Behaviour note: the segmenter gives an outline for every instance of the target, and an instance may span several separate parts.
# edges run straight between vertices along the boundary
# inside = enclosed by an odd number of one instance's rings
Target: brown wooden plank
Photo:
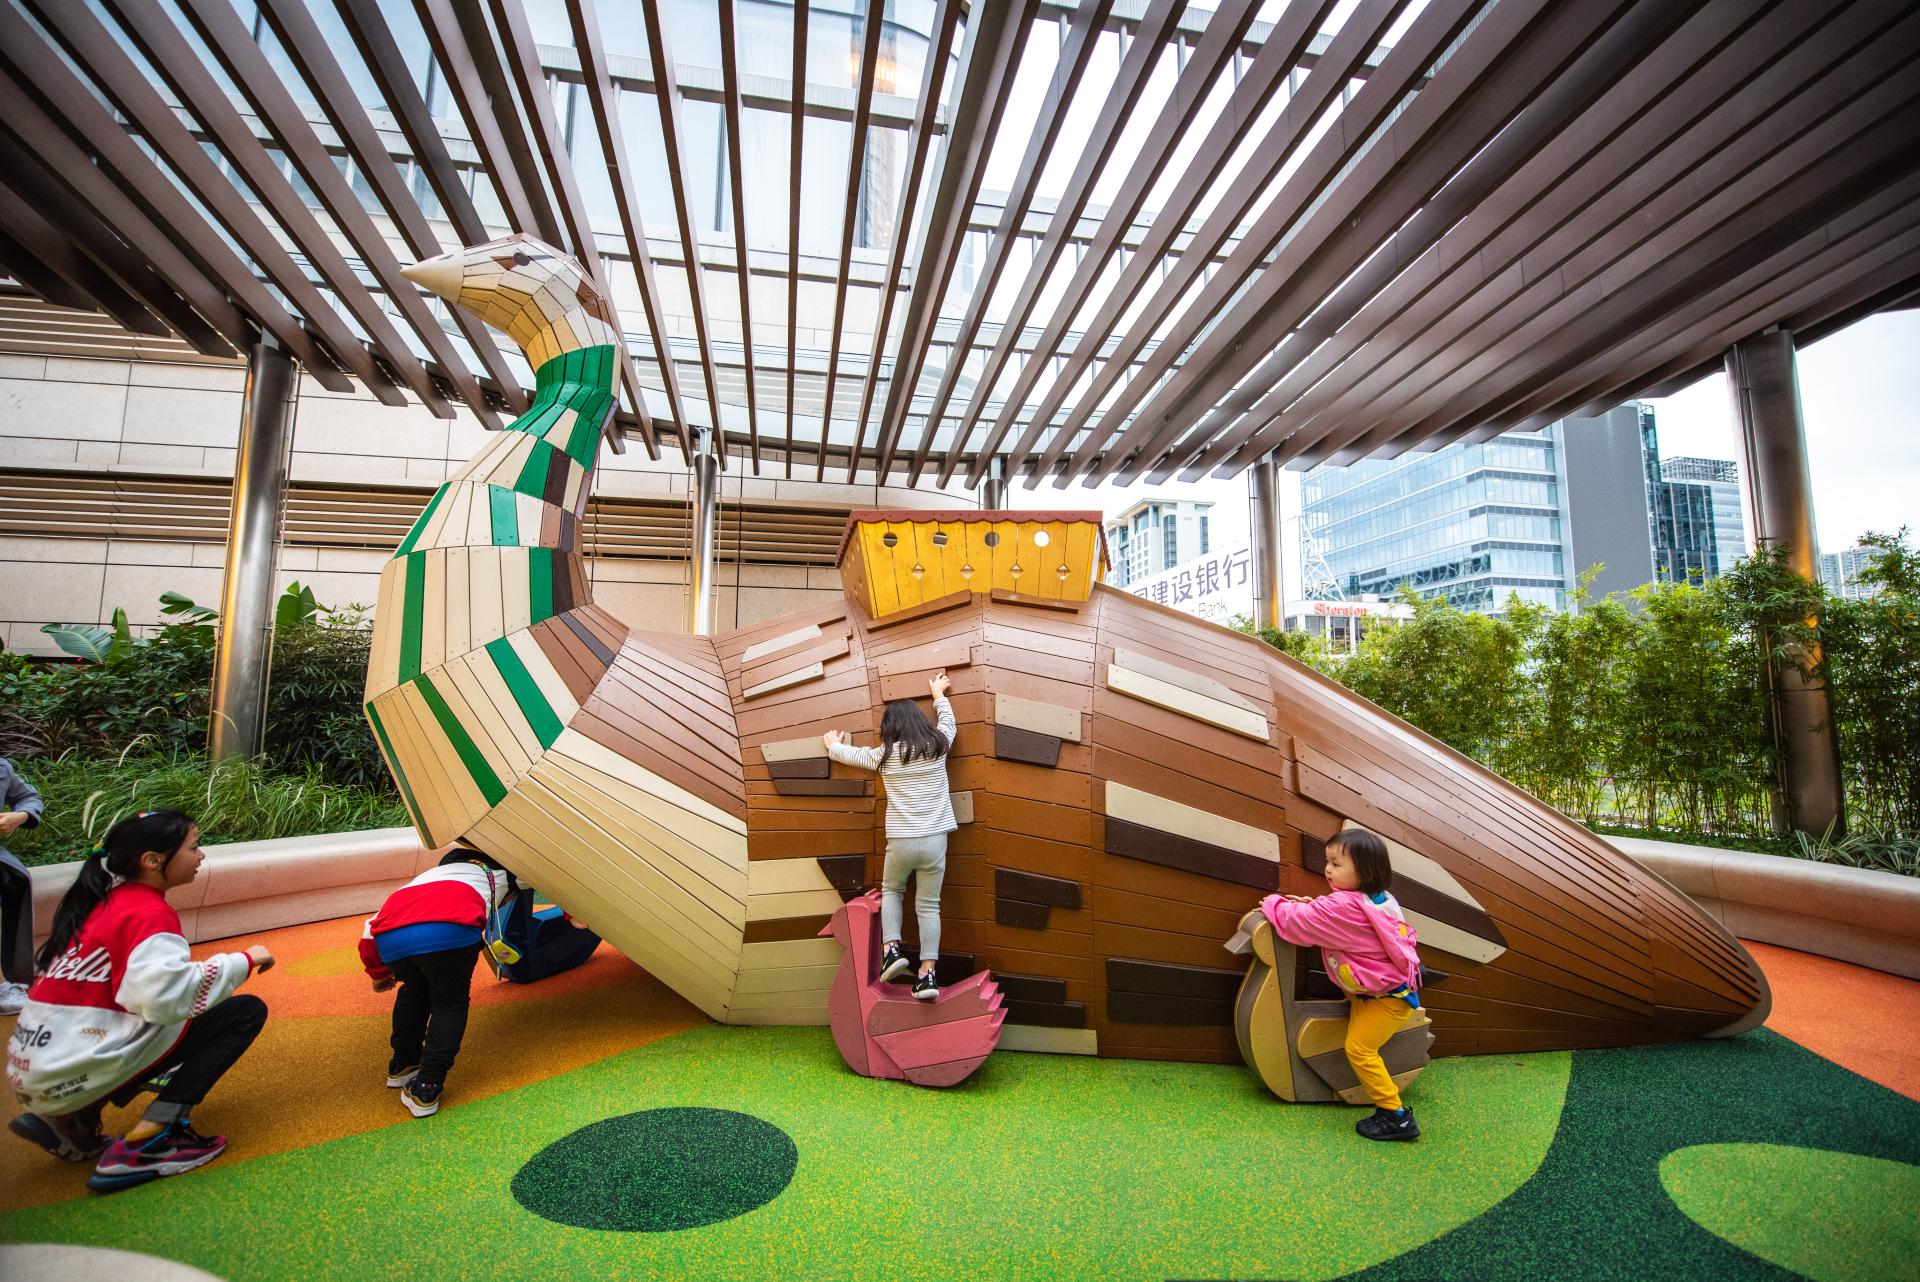
[[[995,970],[994,979],[1009,1001],[1018,1001],[1029,1004],[1060,1005],[1068,1000],[1066,980],[1057,977],[1016,974]]]
[[[1037,679],[1060,682],[1076,686],[1091,686],[1096,678],[1094,660],[1067,657],[1022,645],[989,642],[984,640],[974,648],[974,666],[991,668],[995,673],[1024,673]],[[1026,694],[1019,689],[1010,689],[1009,693]],[[998,677],[989,677],[989,688],[996,688],[991,684]],[[1025,697],[1046,698],[1036,694]]]
[[[1083,1028],[1087,1026],[1087,1007],[1081,1002],[1044,1003],[1009,999],[1003,1005],[1008,1023],[1042,1027]]]
[[[590,672],[582,666],[577,650],[586,654],[584,646],[566,644],[574,638],[563,626],[557,629],[551,619],[534,625],[531,629],[532,637],[576,702],[584,705],[592,695],[602,671]]]
[[[994,603],[1077,614],[1086,608],[1086,601],[1050,598],[1017,592],[1008,589],[993,588],[989,596]]]
[[[806,644],[756,659],[754,663],[742,667],[735,678],[743,691],[816,663],[828,664],[848,654],[851,648],[851,629],[843,626]]]
[[[831,777],[832,762],[829,758],[822,757],[811,759],[770,762],[762,767],[771,779],[817,779]]]
[[[1116,924],[1136,926],[1192,936],[1221,945],[1236,932],[1239,920],[1254,903],[1257,896],[1243,888],[1236,888],[1241,898],[1232,908],[1214,908],[1187,902],[1182,898],[1163,898],[1126,892],[1101,883],[1092,892],[1096,919]],[[1219,884],[1182,874],[1171,874],[1189,884]]]
[[[635,736],[647,733],[615,710],[599,707],[598,699],[575,716],[570,727],[634,763],[685,789],[736,818],[745,819],[746,801],[739,791],[717,785],[709,775],[688,769],[683,763],[684,755],[669,744],[662,748]]]
[[[999,925],[1015,928],[1042,931],[1048,929],[1051,909],[1045,905],[1000,897],[996,897],[994,920]]]
[[[1145,861],[1270,892],[1277,891],[1279,880],[1279,866],[1263,859],[1108,816],[1105,820],[1105,849],[1107,853]]]
[[[750,921],[745,925],[744,942],[749,943],[808,939],[818,937],[831,920],[829,915],[819,915],[794,918]]]
[[[750,830],[748,837],[748,856],[750,860],[799,857],[852,855],[863,857],[873,848],[872,827],[863,813],[859,817],[863,822],[859,829],[828,829],[780,831]]]
[[[1245,967],[1232,969],[1183,965],[1134,958],[1110,957],[1106,960],[1105,973],[1109,994],[1118,991],[1232,1002],[1236,997],[1245,974]]]
[[[1110,990],[1106,994],[1106,1013],[1109,1021],[1121,1023],[1197,1026],[1232,1026],[1235,1004],[1230,1000],[1211,1000],[1195,997]]]
[[[874,619],[869,619],[866,626],[869,631],[893,627],[903,623],[924,618],[972,602],[974,594],[970,591],[962,590]]]
[[[1042,734],[1003,724],[995,724],[994,729],[994,755],[999,758],[1051,768],[1059,764],[1062,740],[1054,736]]]
[[[1078,881],[996,867],[994,877],[996,895],[1028,902],[1070,909],[1080,909],[1082,902],[1081,886]]]
[[[950,637],[875,656],[869,663],[870,670],[877,676],[886,677],[908,674],[920,674],[971,666],[974,635],[970,630],[962,635]]]
[[[976,790],[975,799],[976,826],[1032,836],[1043,840],[1079,846],[1090,846],[1094,844],[1097,817],[1082,807],[1043,804],[1001,792]]]
[[[779,794],[789,796],[868,796],[872,787],[871,780],[852,778],[775,778],[772,785]]]

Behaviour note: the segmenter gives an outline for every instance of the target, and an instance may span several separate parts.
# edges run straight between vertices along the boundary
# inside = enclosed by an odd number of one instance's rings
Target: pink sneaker
[[[88,1187],[98,1192],[114,1192],[163,1177],[180,1174],[206,1164],[221,1154],[227,1144],[224,1136],[201,1136],[183,1120],[172,1124],[158,1134],[136,1144],[116,1139],[100,1158],[95,1171],[88,1181]]]

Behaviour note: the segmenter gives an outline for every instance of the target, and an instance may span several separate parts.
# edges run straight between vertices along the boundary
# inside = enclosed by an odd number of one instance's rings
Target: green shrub
[[[196,817],[204,844],[403,826],[410,821],[398,796],[389,789],[376,790],[329,784],[312,771],[300,776],[279,775],[256,762],[233,760],[212,767],[204,756],[148,751],[152,741],[143,741],[118,758],[90,758],[75,752],[15,762],[24,777],[41,791],[46,813],[40,826],[20,830],[7,839],[10,849],[30,865],[78,858],[120,818],[143,809],[178,808]]]

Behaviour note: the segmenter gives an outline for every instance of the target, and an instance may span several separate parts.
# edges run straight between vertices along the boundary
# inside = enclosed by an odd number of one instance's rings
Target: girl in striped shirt
[[[882,924],[884,944],[880,978],[888,982],[902,977],[912,966],[901,948],[902,898],[907,875],[918,872],[915,909],[920,931],[920,967],[911,995],[925,1001],[939,996],[935,974],[940,934],[939,899],[946,870],[947,834],[956,829],[945,763],[956,734],[955,718],[946,694],[950,682],[944,671],[929,681],[938,722],[930,722],[912,699],[894,700],[885,708],[878,747],[851,747],[844,732],[828,731],[823,737],[829,758],[844,764],[879,772],[887,795],[886,830],[887,842],[882,881]]]

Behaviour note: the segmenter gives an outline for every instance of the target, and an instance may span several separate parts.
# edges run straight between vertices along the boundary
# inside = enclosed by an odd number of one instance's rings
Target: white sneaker
[[[18,983],[0,983],[0,1015],[10,1016],[20,1014],[26,1001],[27,985]]]

